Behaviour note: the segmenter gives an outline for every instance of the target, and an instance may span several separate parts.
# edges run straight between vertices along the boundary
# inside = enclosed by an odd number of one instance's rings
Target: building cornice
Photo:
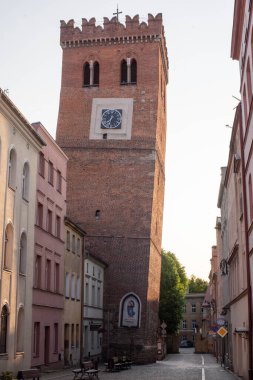
[[[231,50],[231,58],[237,60],[239,60],[241,47],[242,45],[242,37],[243,25],[245,9],[245,5],[246,1],[244,0],[235,0],[234,10],[233,25],[232,33]]]

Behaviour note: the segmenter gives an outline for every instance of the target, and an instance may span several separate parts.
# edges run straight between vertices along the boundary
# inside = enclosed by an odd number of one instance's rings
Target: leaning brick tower
[[[103,345],[108,355],[130,353],[138,362],[153,362],[156,358],[157,346],[158,308],[160,281],[162,224],[165,174],[164,170],[166,130],[166,85],[168,81],[168,60],[161,13],[155,16],[148,14],[148,22],[139,22],[139,16],[132,17],[126,16],[125,26],[114,17],[110,20],[104,17],[104,27],[96,26],[95,18],[88,20],[82,18],[82,29],[75,27],[73,19],[66,23],[61,20],[61,46],[63,50],[62,78],[57,133],[57,142],[69,157],[67,181],[68,185],[67,196],[68,215],[87,232],[88,252],[107,263],[104,293],[104,322]],[[96,308],[100,302],[94,297],[92,302]],[[88,286],[92,286],[92,274]]]

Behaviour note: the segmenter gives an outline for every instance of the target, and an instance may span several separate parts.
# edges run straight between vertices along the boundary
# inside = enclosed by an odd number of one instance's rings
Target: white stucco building
[[[83,356],[87,358],[92,357],[99,357],[102,351],[103,325],[103,300],[104,278],[104,273],[105,265],[101,261],[90,255],[84,259],[84,295],[83,318]]]

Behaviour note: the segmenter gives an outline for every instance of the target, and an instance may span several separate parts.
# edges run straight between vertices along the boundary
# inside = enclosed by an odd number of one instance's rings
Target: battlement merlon
[[[92,17],[89,21],[83,17],[82,22],[82,29],[75,27],[75,23],[73,19],[69,20],[67,23],[61,19],[61,42],[64,41],[72,36],[79,36],[83,38],[92,38],[90,37],[98,38],[119,37],[127,35],[132,36],[138,34],[156,34],[158,35],[162,33],[162,14],[160,13],[155,16],[155,18],[152,14],[148,14],[148,23],[144,22],[139,23],[139,15],[137,15],[132,18],[129,16],[125,16],[125,25],[117,21],[117,17],[113,17],[110,21],[108,17],[104,17],[103,27],[100,25],[96,26],[96,19]]]
[[[166,68],[166,72],[168,69],[168,61],[166,43],[164,35],[164,29],[162,19],[162,14],[159,13],[155,16],[148,14],[148,22],[139,22],[139,15],[135,15],[132,19],[128,14],[125,18],[125,25],[118,22],[116,17],[114,17],[110,20],[106,17],[104,17],[103,27],[100,25],[96,26],[96,20],[93,16],[89,21],[83,17],[82,22],[82,29],[75,27],[75,23],[73,19],[69,20],[67,23],[61,19],[61,29],[60,40],[62,48],[73,47],[97,45],[110,43],[117,44],[124,43],[147,42],[160,41],[163,52],[162,52],[164,61]]]

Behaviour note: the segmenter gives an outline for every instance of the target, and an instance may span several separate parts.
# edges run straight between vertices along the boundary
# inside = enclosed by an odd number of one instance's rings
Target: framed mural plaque
[[[123,327],[140,327],[140,320],[141,306],[139,298],[135,295],[131,293],[129,293],[122,298],[120,305],[120,326]]]

